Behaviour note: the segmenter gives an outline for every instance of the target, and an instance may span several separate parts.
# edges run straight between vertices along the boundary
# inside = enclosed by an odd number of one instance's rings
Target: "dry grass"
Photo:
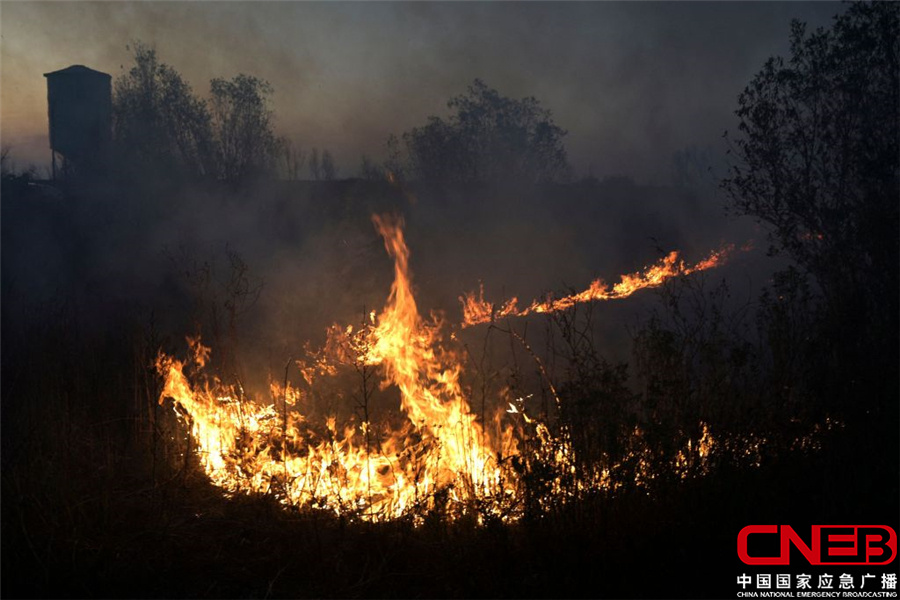
[[[319,513],[284,509],[270,497],[224,497],[182,456],[187,443],[170,410],[156,410],[154,378],[147,376],[146,349],[157,340],[142,327],[126,339],[78,336],[72,317],[64,311],[54,315],[56,325],[18,339],[21,345],[10,348],[4,336],[3,391],[3,596],[10,597],[560,597],[596,596],[677,597],[720,596],[730,589],[736,564],[730,553],[736,532],[744,525],[769,518],[794,523],[841,521],[889,512],[897,503],[896,454],[884,455],[885,442],[872,431],[848,427],[818,454],[784,456],[754,471],[724,466],[711,477],[661,484],[650,497],[641,489],[588,496],[510,525],[429,519],[417,528],[408,520],[374,525]],[[858,468],[875,450],[882,450],[882,460]],[[633,576],[652,565],[652,579]]]

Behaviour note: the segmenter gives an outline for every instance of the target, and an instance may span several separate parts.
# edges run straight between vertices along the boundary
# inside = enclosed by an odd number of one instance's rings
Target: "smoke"
[[[405,214],[413,280],[421,312],[442,311],[451,325],[460,323],[459,296],[484,284],[486,296],[497,302],[516,295],[524,303],[550,292],[561,293],[582,289],[598,276],[614,284],[618,275],[635,271],[658,260],[663,252],[679,250],[687,261],[697,261],[725,241],[741,245],[756,234],[748,222],[725,217],[720,198],[671,187],[640,186],[624,179],[517,190],[476,187],[452,190],[417,189],[412,194],[383,183],[354,181],[330,183],[290,182],[261,184],[238,194],[182,185],[156,196],[142,188],[86,193],[64,200],[41,197],[26,199],[4,197],[3,250],[4,312],[18,321],[43,318],[35,309],[68,297],[78,304],[87,330],[117,328],[123,319],[145,320],[154,313],[157,324],[177,339],[202,325],[204,335],[228,334],[229,302],[236,303],[236,328],[245,361],[268,363],[263,372],[300,353],[305,341],[319,345],[330,323],[358,323],[368,311],[382,309],[392,280],[391,261],[370,221],[371,214],[391,212]],[[602,342],[627,360],[627,330],[655,300],[651,290],[599,308],[609,339]],[[747,285],[749,262],[737,261],[739,288]],[[754,272],[749,283],[757,292],[765,277]],[[730,274],[724,270],[708,275],[715,278]],[[545,316],[529,317],[539,325]]]
[[[20,163],[47,162],[47,144],[35,144],[35,135],[46,135],[45,84],[40,74],[78,63],[118,76],[131,60],[126,46],[136,39],[156,45],[161,59],[181,72],[199,94],[206,95],[210,78],[246,73],[268,80],[274,86],[277,129],[303,148],[330,148],[343,174],[355,173],[362,154],[381,159],[387,137],[421,124],[429,114],[444,114],[447,99],[459,94],[477,76],[510,98],[534,96],[553,112],[556,122],[570,132],[567,143],[576,171],[600,176],[629,175],[640,181],[665,182],[671,154],[689,145],[716,145],[723,130],[733,127],[732,112],[736,96],[768,56],[785,53],[789,19],[797,17],[817,27],[842,8],[834,3],[397,3],[12,3],[4,6],[2,30],[2,118],[5,144],[16,146]]]
[[[320,341],[327,324],[355,322],[384,303],[390,285],[391,265],[369,220],[371,213],[397,210],[406,216],[414,279],[422,312],[441,309],[451,323],[459,322],[458,296],[483,284],[488,298],[499,302],[516,295],[524,303],[548,293],[580,290],[598,276],[611,282],[658,260],[663,253],[678,249],[687,261],[698,260],[723,242],[764,244],[749,221],[726,217],[714,177],[722,174],[720,132],[732,125],[733,100],[768,56],[784,51],[789,18],[798,16],[816,26],[839,9],[820,4],[542,4],[88,3],[14,3],[4,7],[2,97],[4,144],[13,143],[13,158],[23,165],[46,123],[43,73],[76,62],[119,76],[131,61],[125,46],[135,38],[156,44],[161,60],[175,67],[204,96],[209,78],[245,72],[270,81],[275,89],[276,130],[303,148],[331,149],[344,175],[351,175],[363,153],[381,159],[386,137],[422,124],[478,76],[507,97],[535,96],[569,132],[565,142],[577,172],[596,175],[571,185],[528,189],[414,189],[412,195],[384,184],[299,182],[261,184],[236,195],[147,172],[144,180],[56,199],[33,189],[27,198],[3,197],[3,252],[4,316],[34,322],[58,298],[74,298],[88,323],[102,329],[121,315],[155,315],[168,332],[191,333],[202,311],[208,329],[228,330],[229,297],[241,296],[234,320],[249,356],[275,364],[296,353],[305,340]],[[628,330],[652,304],[653,292],[602,307],[604,346],[627,359]],[[751,298],[767,280],[771,262],[740,261],[708,276],[727,275],[741,298]],[[677,173],[680,187],[669,185],[673,153],[703,147],[692,173]],[[208,51],[197,52],[197,39],[208,40]]]

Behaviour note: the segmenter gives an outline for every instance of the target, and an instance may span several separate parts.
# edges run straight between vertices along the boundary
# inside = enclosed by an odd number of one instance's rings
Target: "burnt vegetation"
[[[565,132],[535,98],[509,99],[479,80],[448,103],[449,114],[387,139],[384,163],[364,157],[357,177],[343,178],[331,152],[278,137],[270,84],[248,74],[213,81],[204,100],[147,45],[134,44],[134,64],[114,80],[113,155],[106,173],[75,173],[64,182],[47,183],[35,172],[17,170],[4,149],[2,181],[2,584],[5,597],[517,597],[560,596],[717,597],[730,592],[741,564],[732,553],[736,534],[746,524],[898,523],[898,262],[900,8],[894,3],[851,4],[828,30],[792,28],[790,57],[769,60],[738,98],[738,130],[727,137],[731,167],[717,196],[674,187],[640,186],[622,178],[573,180],[563,143]],[[658,258],[651,239],[702,253],[719,239],[720,231],[686,232],[672,215],[696,223],[725,208],[756,220],[769,237],[770,255],[753,287],[718,270],[672,279],[629,304],[577,304],[568,310],[455,331],[464,356],[464,386],[472,412],[486,425],[502,397],[536,419],[521,424],[520,454],[497,459],[520,478],[521,496],[500,515],[476,504],[454,513],[444,488],[396,520],[372,523],[351,507],[341,514],[280,504],[277,485],[268,493],[224,497],[200,469],[186,420],[160,399],[163,383],[154,365],[159,352],[183,353],[185,334],[199,335],[213,348],[208,370],[234,387],[237,402],[274,382],[301,381],[296,360],[313,357],[328,323],[360,322],[386,298],[391,271],[369,222],[372,213],[406,213],[420,304],[459,317],[452,300],[485,272],[524,295],[541,293],[522,272],[550,273],[563,258],[539,253],[542,235],[574,240],[567,256],[585,257],[586,271],[626,272]],[[353,423],[400,420],[396,390],[379,388],[377,368],[349,358],[340,379],[307,394],[309,415]],[[605,219],[622,225],[600,242],[592,232]],[[364,431],[365,449],[381,444],[379,428]],[[275,432],[269,450],[283,453],[286,435]],[[320,423],[310,425],[324,441],[335,435]],[[266,399],[287,412],[287,399]]]

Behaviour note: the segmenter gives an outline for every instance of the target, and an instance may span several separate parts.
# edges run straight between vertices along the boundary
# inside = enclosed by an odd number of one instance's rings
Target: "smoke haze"
[[[119,77],[132,61],[126,46],[137,39],[156,46],[161,59],[183,74],[199,95],[206,96],[210,79],[249,72],[273,84],[277,129],[304,148],[324,147],[332,150],[344,176],[356,174],[362,153],[383,160],[385,138],[423,123],[428,114],[446,114],[446,100],[461,93],[477,76],[510,98],[533,96],[553,112],[556,122],[569,132],[565,142],[578,175],[628,175],[645,182],[666,183],[670,178],[672,154],[689,146],[721,148],[721,132],[734,126],[732,114],[736,96],[768,56],[785,53],[790,18],[799,18],[813,27],[827,24],[843,7],[836,2],[714,3],[535,3],[99,2],[57,3],[5,2],[2,8],[2,135],[20,166],[48,163],[45,72],[80,63]]]

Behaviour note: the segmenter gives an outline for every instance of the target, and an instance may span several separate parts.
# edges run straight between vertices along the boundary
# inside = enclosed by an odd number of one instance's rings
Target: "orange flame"
[[[160,353],[155,366],[165,381],[159,402],[173,398],[175,411],[189,429],[198,461],[211,482],[229,493],[272,493],[287,505],[321,509],[374,521],[411,515],[417,523],[427,511],[440,510],[450,519],[471,513],[480,521],[489,516],[507,521],[522,516],[527,497],[535,501],[534,489],[527,493],[526,471],[532,466],[549,480],[535,500],[540,509],[601,489],[616,490],[624,485],[649,486],[662,467],[684,478],[707,473],[716,452],[729,452],[752,459],[766,440],[762,438],[722,439],[714,437],[705,423],[701,423],[701,435],[661,462],[649,447],[640,428],[635,426],[626,454],[616,461],[607,456],[594,465],[579,465],[568,433],[563,426],[555,434],[545,422],[527,415],[524,398],[510,399],[504,393],[490,424],[478,418],[468,404],[461,383],[462,359],[440,336],[443,328],[439,318],[422,319],[415,301],[401,217],[376,216],[372,219],[394,264],[394,279],[384,311],[367,315],[361,327],[331,325],[325,346],[297,362],[305,390],[288,383],[271,383],[272,404],[247,395],[240,385],[229,384],[204,372],[211,352],[198,338],[187,338],[191,358],[181,361]],[[317,428],[301,412],[315,385],[349,367],[362,372],[370,367],[382,375],[381,387],[398,389],[404,422],[387,429],[371,421],[368,413],[340,429],[333,415]],[[674,252],[646,271],[625,276],[611,289],[597,280],[585,291],[554,302],[535,302],[520,311],[514,298],[497,308],[484,301],[482,290],[464,306],[466,325],[496,318],[559,310],[579,302],[624,298],[640,289],[660,285],[666,278],[719,266],[731,248],[727,247],[693,266],[686,266]]]
[[[656,264],[634,273],[622,275],[619,282],[611,288],[600,279],[596,279],[584,291],[561,298],[542,301],[534,301],[522,310],[517,307],[518,301],[515,297],[498,306],[484,300],[483,286],[480,286],[478,293],[470,292],[459,298],[462,306],[463,318],[462,326],[466,327],[489,322],[507,316],[518,317],[536,313],[549,313],[568,309],[576,304],[597,301],[613,300],[625,298],[642,289],[657,287],[674,276],[686,275],[723,265],[734,248],[734,244],[728,244],[713,252],[706,258],[692,266],[686,264],[678,258],[678,251],[673,251]]]
[[[159,402],[171,396],[176,402],[176,409],[187,422],[196,441],[201,465],[214,483],[231,492],[276,492],[289,504],[325,508],[338,512],[354,510],[366,519],[396,518],[415,506],[431,507],[442,492],[455,512],[463,513],[476,502],[491,498],[498,516],[507,509],[503,500],[515,497],[516,473],[501,467],[502,457],[517,453],[511,426],[501,429],[498,410],[496,435],[486,430],[469,408],[460,385],[461,363],[453,353],[439,348],[440,322],[425,322],[418,313],[409,275],[409,252],[404,239],[401,218],[377,216],[372,219],[394,261],[394,280],[385,310],[355,333],[352,326],[331,328],[325,350],[300,365],[304,380],[310,385],[318,376],[334,374],[334,361],[380,366],[384,376],[383,386],[395,385],[400,391],[401,407],[410,422],[384,439],[372,440],[369,421],[338,431],[333,417],[329,419],[324,437],[304,427],[305,418],[295,411],[287,411],[286,403],[296,404],[302,395],[296,388],[273,385],[273,396],[284,398],[285,405],[280,414],[273,404],[262,406],[243,397],[242,391],[215,379],[192,385],[185,374],[186,366],[200,374],[211,351],[196,339],[188,339],[194,356],[188,364],[161,354],[156,367],[166,380]]]

